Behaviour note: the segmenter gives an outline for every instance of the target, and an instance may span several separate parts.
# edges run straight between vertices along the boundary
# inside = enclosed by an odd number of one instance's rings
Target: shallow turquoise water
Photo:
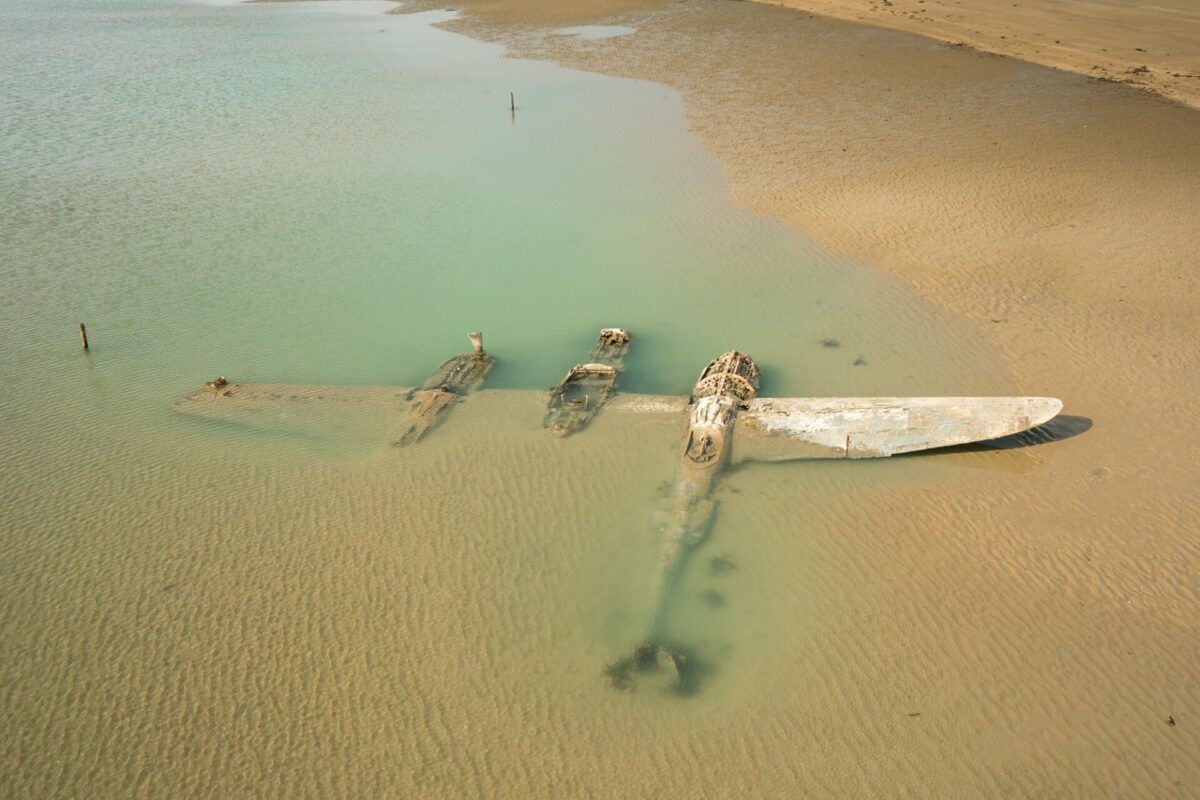
[[[96,359],[118,375],[176,391],[214,373],[287,381],[412,383],[464,345],[463,332],[481,328],[501,361],[496,386],[547,386],[584,353],[601,325],[623,325],[637,336],[628,384],[631,389],[684,392],[707,358],[736,345],[764,363],[775,393],[952,389],[936,378],[939,364],[972,345],[930,307],[877,273],[823,252],[800,233],[732,208],[716,168],[683,130],[678,97],[664,88],[499,58],[501,50],[427,27],[438,16],[381,16],[380,5],[215,7],[142,3],[39,4],[7,1],[2,141],[5,363],[21,369],[72,353],[72,324],[88,322]],[[815,345],[827,336],[844,343],[839,351]],[[509,89],[519,98],[515,119],[506,108]],[[869,368],[849,369],[861,353]]]
[[[635,335],[624,388],[684,394],[707,359],[736,346],[760,361],[768,394],[996,393],[1006,389],[1003,364],[964,326],[874,268],[825,252],[802,233],[734,207],[717,168],[686,130],[679,97],[665,88],[502,58],[502,50],[429,27],[447,15],[383,16],[383,3],[230,5],[0,0],[0,446],[0,526],[7,578],[3,591],[4,694],[12,752],[4,774],[19,795],[137,786],[160,796],[186,790],[262,796],[327,786],[323,769],[374,785],[427,787],[421,780],[504,771],[446,743],[461,718],[503,737],[542,711],[549,741],[579,737],[596,753],[635,740],[642,712],[669,726],[680,708],[613,699],[594,669],[638,636],[657,547],[648,524],[660,482],[670,478],[677,431],[604,419],[585,434],[558,444],[538,430],[539,408],[498,404],[494,421],[463,412],[419,453],[381,451],[371,424],[331,441],[322,427],[272,436],[177,416],[170,403],[212,375],[276,382],[414,385],[481,328],[499,363],[490,386],[545,388],[586,354],[600,326],[623,325]],[[911,463],[903,470],[787,467],[795,485],[756,492],[755,472],[738,472],[735,512],[719,523],[710,555],[734,555],[743,566],[723,587],[731,606],[715,611],[693,598],[682,625],[711,638],[713,653],[743,653],[722,670],[707,709],[787,678],[762,666],[772,625],[805,604],[803,540],[770,511],[774,493],[811,501],[871,484],[936,479],[939,467]],[[377,753],[424,765],[415,772],[373,772]],[[559,730],[558,708],[573,708],[584,729]],[[87,322],[93,352],[80,354],[73,326]],[[456,658],[480,671],[435,668]],[[309,706],[311,686],[330,692]]]

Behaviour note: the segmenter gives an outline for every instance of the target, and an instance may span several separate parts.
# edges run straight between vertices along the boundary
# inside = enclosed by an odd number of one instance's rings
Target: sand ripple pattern
[[[87,144],[105,125],[63,138],[16,136],[22,171],[1,223],[20,259],[5,259],[0,367],[0,494],[1,786],[6,797],[332,797],[1189,796],[1199,784],[1196,442],[1195,250],[1171,231],[1191,230],[1199,159],[1190,116],[1112,87],[1081,93],[1081,79],[745,4],[721,4],[635,21],[638,33],[600,42],[559,42],[548,53],[588,67],[677,82],[693,126],[723,163],[741,201],[809,228],[834,246],[889,266],[954,312],[948,319],[910,287],[735,215],[714,166],[647,189],[630,242],[695,240],[686,258],[639,260],[604,236],[579,246],[648,279],[634,296],[606,295],[604,311],[624,311],[650,346],[627,380],[645,391],[685,391],[700,359],[737,344],[761,357],[772,391],[1060,393],[1094,427],[1076,438],[997,452],[957,452],[877,463],[748,465],[721,484],[716,528],[690,567],[671,623],[712,665],[703,693],[687,702],[653,692],[611,693],[599,669],[642,635],[658,546],[650,516],[677,457],[679,426],[646,417],[605,414],[583,435],[556,442],[541,429],[541,406],[502,392],[471,397],[426,446],[392,450],[380,417],[197,420],[176,415],[170,401],[230,363],[259,380],[412,383],[464,325],[419,317],[429,295],[462,281],[493,295],[492,273],[397,272],[395,252],[436,258],[362,209],[385,209],[422,227],[462,212],[483,220],[538,158],[565,170],[579,154],[542,146],[510,172],[475,170],[497,194],[463,209],[420,169],[377,176],[382,154],[358,162],[352,186],[339,181],[345,162],[316,160],[300,191],[274,179],[295,165],[260,158],[224,125],[224,151],[169,125],[161,143],[196,187],[192,205],[160,199],[164,162],[129,163],[141,150],[128,129],[93,164]],[[589,341],[593,294],[563,290],[561,263],[527,264],[530,302],[498,323],[511,347],[495,378],[514,386],[549,385]],[[308,71],[249,70],[195,86],[199,119],[217,112],[220,87],[247,76],[328,98],[307,128],[326,155],[399,134],[390,102],[359,103],[347,86],[404,84],[397,68],[370,73],[314,58]],[[614,177],[626,154],[654,146],[655,165],[688,165],[696,150],[651,136],[679,94],[590,78],[562,84],[602,111],[554,115],[562,138],[606,124],[641,137],[601,172]],[[80,285],[110,314],[90,361],[60,347],[62,316],[82,306]],[[721,286],[713,325],[694,342],[680,333],[710,286]],[[291,104],[256,82],[270,133],[289,129]],[[205,59],[156,35],[152,43],[183,79]],[[528,249],[454,228],[479,254]],[[99,21],[128,46],[140,39],[126,12]],[[421,207],[399,215],[394,185],[423,187]],[[541,309],[553,348],[519,336]],[[521,192],[565,204],[579,182]],[[615,210],[639,198],[597,179]],[[378,240],[395,247],[379,272],[366,269]],[[473,165],[492,164],[499,133],[493,134]],[[78,187],[70,176],[89,162],[96,184]],[[138,101],[146,88],[115,82],[112,91]],[[569,309],[545,299],[550,293],[589,300]],[[713,249],[687,219],[721,232]],[[353,197],[353,215],[335,214],[335,196]],[[167,121],[187,116],[168,91]],[[851,366],[861,341],[870,370]],[[47,80],[58,64],[28,61]],[[611,110],[630,103],[642,125]],[[172,37],[187,27],[154,17]],[[670,294],[690,274],[700,288]],[[313,328],[296,332],[297,304]],[[358,137],[330,122],[351,117]],[[190,25],[216,24],[189,8]],[[485,124],[467,114],[453,130]]]

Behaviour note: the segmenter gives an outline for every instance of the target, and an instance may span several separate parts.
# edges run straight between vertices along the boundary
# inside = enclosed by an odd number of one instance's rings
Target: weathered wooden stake
[[[514,94],[510,91],[510,111],[515,111],[515,101]]]
[[[79,323],[78,328],[83,350],[88,352],[89,346],[85,323]]]

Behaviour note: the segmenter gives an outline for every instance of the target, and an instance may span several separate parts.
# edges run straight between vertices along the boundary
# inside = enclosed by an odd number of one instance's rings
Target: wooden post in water
[[[83,351],[89,351],[89,344],[85,324],[81,322],[78,325],[78,329]]]
[[[514,93],[510,91],[510,111],[515,112],[515,102]]]

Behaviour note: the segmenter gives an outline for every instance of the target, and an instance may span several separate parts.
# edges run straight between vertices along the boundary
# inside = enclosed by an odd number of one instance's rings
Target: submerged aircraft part
[[[422,439],[431,430],[443,421],[452,407],[483,384],[495,363],[494,357],[486,354],[483,349],[481,332],[473,332],[468,335],[473,345],[473,352],[458,355],[444,362],[419,389],[413,391],[405,398],[409,402],[407,418],[402,432],[393,444],[403,446],[414,444]]]
[[[669,638],[666,622],[680,578],[692,553],[710,534],[718,504],[709,496],[725,465],[747,461],[767,462],[797,459],[873,458],[998,439],[1034,429],[1055,417],[1062,408],[1061,400],[1045,397],[759,398],[760,372],[752,358],[736,350],[725,353],[704,367],[689,398],[613,393],[631,340],[626,330],[609,327],[602,332],[586,363],[576,365],[552,392],[543,424],[559,437],[581,430],[605,406],[613,413],[656,415],[665,420],[686,416],[675,480],[656,517],[662,535],[654,606],[644,639],[626,656],[604,669],[614,687],[631,689],[640,679],[658,676],[672,690],[686,695],[697,690],[706,668],[695,652]],[[464,398],[483,384],[495,361],[483,351],[481,333],[471,333],[473,351],[448,360],[418,389],[231,384],[222,376],[182,398],[175,406],[186,413],[220,416],[226,409],[240,422],[254,409],[353,408],[407,413],[397,445],[409,445],[422,439]],[[545,402],[545,394],[530,395]]]
[[[598,341],[590,353],[588,362],[575,365],[552,391],[543,425],[555,436],[564,437],[585,427],[614,393],[616,383],[632,339],[626,330],[618,328],[606,328],[601,330]]]
[[[616,688],[631,688],[638,673],[646,672],[650,664],[649,653],[654,655],[653,663],[660,666],[666,662],[674,665],[674,677],[669,684],[673,690],[684,692],[697,688],[688,671],[695,667],[695,658],[666,639],[663,630],[675,590],[690,555],[706,538],[715,516],[716,503],[708,498],[711,490],[728,459],[738,413],[755,397],[759,388],[759,370],[752,358],[738,351],[730,351],[715,359],[701,372],[693,391],[687,428],[674,484],[660,519],[662,545],[656,581],[657,596],[646,639],[636,646],[632,655],[606,667],[605,671]]]
[[[1063,407],[1057,398],[1023,397],[867,398],[773,398],[753,400],[739,417],[739,431],[732,453],[732,462],[832,458],[875,458],[995,439],[1039,426],[1055,417]]]

